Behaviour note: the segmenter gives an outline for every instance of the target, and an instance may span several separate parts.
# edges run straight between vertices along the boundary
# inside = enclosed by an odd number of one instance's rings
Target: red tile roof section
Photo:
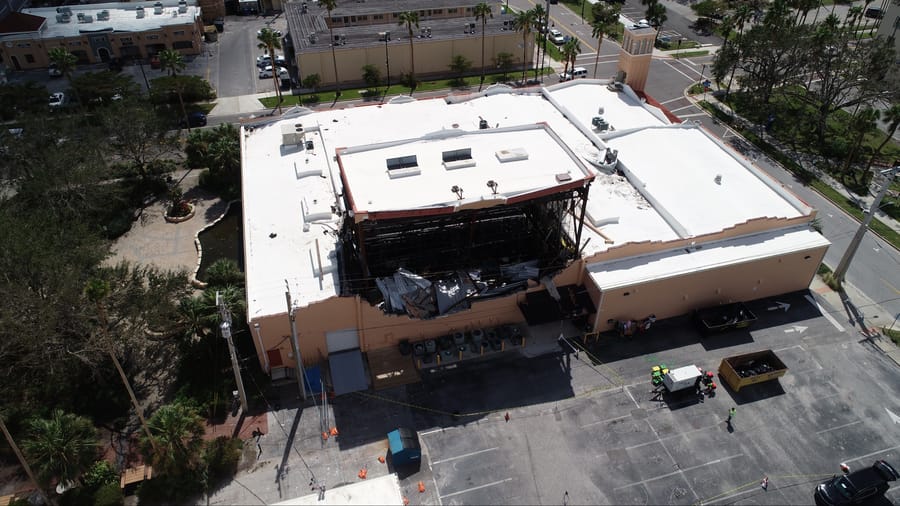
[[[17,12],[13,12],[0,22],[0,34],[4,34],[37,31],[46,20],[46,18],[29,14]]]

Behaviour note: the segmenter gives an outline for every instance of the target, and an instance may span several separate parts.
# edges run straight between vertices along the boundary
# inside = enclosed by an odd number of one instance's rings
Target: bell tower
[[[657,33],[656,29],[642,24],[625,26],[623,41],[620,52],[618,63],[618,70],[625,73],[625,83],[636,91],[643,91],[648,77],[653,48]]]

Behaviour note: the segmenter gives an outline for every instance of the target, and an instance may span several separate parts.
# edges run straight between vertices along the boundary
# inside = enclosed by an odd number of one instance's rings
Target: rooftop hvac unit
[[[79,21],[83,23],[92,23],[93,21],[93,15],[92,15],[87,14],[82,17],[80,17]]]
[[[97,20],[100,21],[105,21],[109,20],[109,11],[107,10],[103,10],[97,14]]]
[[[163,4],[160,2],[156,2],[154,5],[154,14],[158,15],[163,13]]]
[[[311,45],[316,43],[318,38],[317,34],[311,33],[313,34],[309,34],[308,39]]]
[[[61,13],[56,15],[56,20],[60,23],[70,23],[71,21],[71,17],[69,14]]]
[[[187,3],[183,0],[179,2],[178,7],[178,12],[181,13],[186,13],[187,11]]]
[[[302,124],[290,124],[282,125],[281,129],[282,133],[282,146],[293,146],[302,145],[305,140],[305,132]]]
[[[140,19],[145,17],[145,12],[143,6],[139,6],[135,9],[136,13],[136,18]]]
[[[610,126],[608,122],[601,116],[596,116],[592,118],[592,126],[597,130],[602,132],[609,130]]]
[[[389,31],[385,31],[383,32],[379,32],[378,35],[378,40],[381,41],[390,41],[391,39],[391,32]]]
[[[431,38],[432,36],[432,32],[430,27],[422,27],[424,28],[420,28],[420,32],[419,37],[422,38]]]
[[[80,12],[78,13],[77,14],[77,18],[79,21],[80,22],[82,21],[85,15],[84,13]]]
[[[345,45],[346,43],[346,35],[342,34],[337,34],[335,35],[334,36],[333,43],[335,46],[340,45]]]

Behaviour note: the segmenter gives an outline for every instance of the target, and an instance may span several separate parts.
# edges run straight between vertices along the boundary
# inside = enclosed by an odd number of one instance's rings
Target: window
[[[407,156],[392,158],[386,160],[387,168],[390,171],[412,167],[418,167],[417,158],[416,154]]]
[[[172,45],[173,49],[189,49],[193,48],[193,41],[189,40],[184,40],[186,41],[174,41]]]
[[[18,43],[17,46],[19,48],[30,48],[32,44],[28,43]]]
[[[366,21],[368,20],[368,16],[362,15],[363,16],[358,16],[358,21]]]
[[[35,63],[35,60],[33,55],[31,54],[25,54],[25,59],[27,63]]]
[[[157,40],[159,39],[159,35],[146,35],[145,38],[147,40]]]
[[[373,19],[376,20],[382,20],[384,19],[384,15],[380,14],[375,14],[377,15],[373,15]]]
[[[435,9],[430,12],[435,15],[439,15],[443,13],[443,10],[441,9]]]
[[[449,13],[447,14],[454,14],[458,12],[458,9],[456,8],[448,8],[447,12]]]
[[[472,158],[471,153],[471,148],[463,148],[465,149],[460,149],[448,151],[444,151],[442,154],[443,162],[452,162],[462,160],[468,160]]]
[[[67,44],[69,44],[69,46],[75,46],[75,47],[83,45],[81,41],[71,41]]]
[[[133,45],[133,41],[131,37],[121,37],[120,40],[121,45],[126,46]]]
[[[184,30],[181,30],[173,32],[173,36],[180,37],[178,36],[183,36],[185,35],[185,31]]]

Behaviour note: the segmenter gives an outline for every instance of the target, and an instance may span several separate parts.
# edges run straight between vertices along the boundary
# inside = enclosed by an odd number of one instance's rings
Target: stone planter
[[[164,217],[167,223],[181,223],[189,220],[194,217],[195,213],[195,205],[188,203],[190,211],[187,215],[178,217],[169,216],[167,213]]]

